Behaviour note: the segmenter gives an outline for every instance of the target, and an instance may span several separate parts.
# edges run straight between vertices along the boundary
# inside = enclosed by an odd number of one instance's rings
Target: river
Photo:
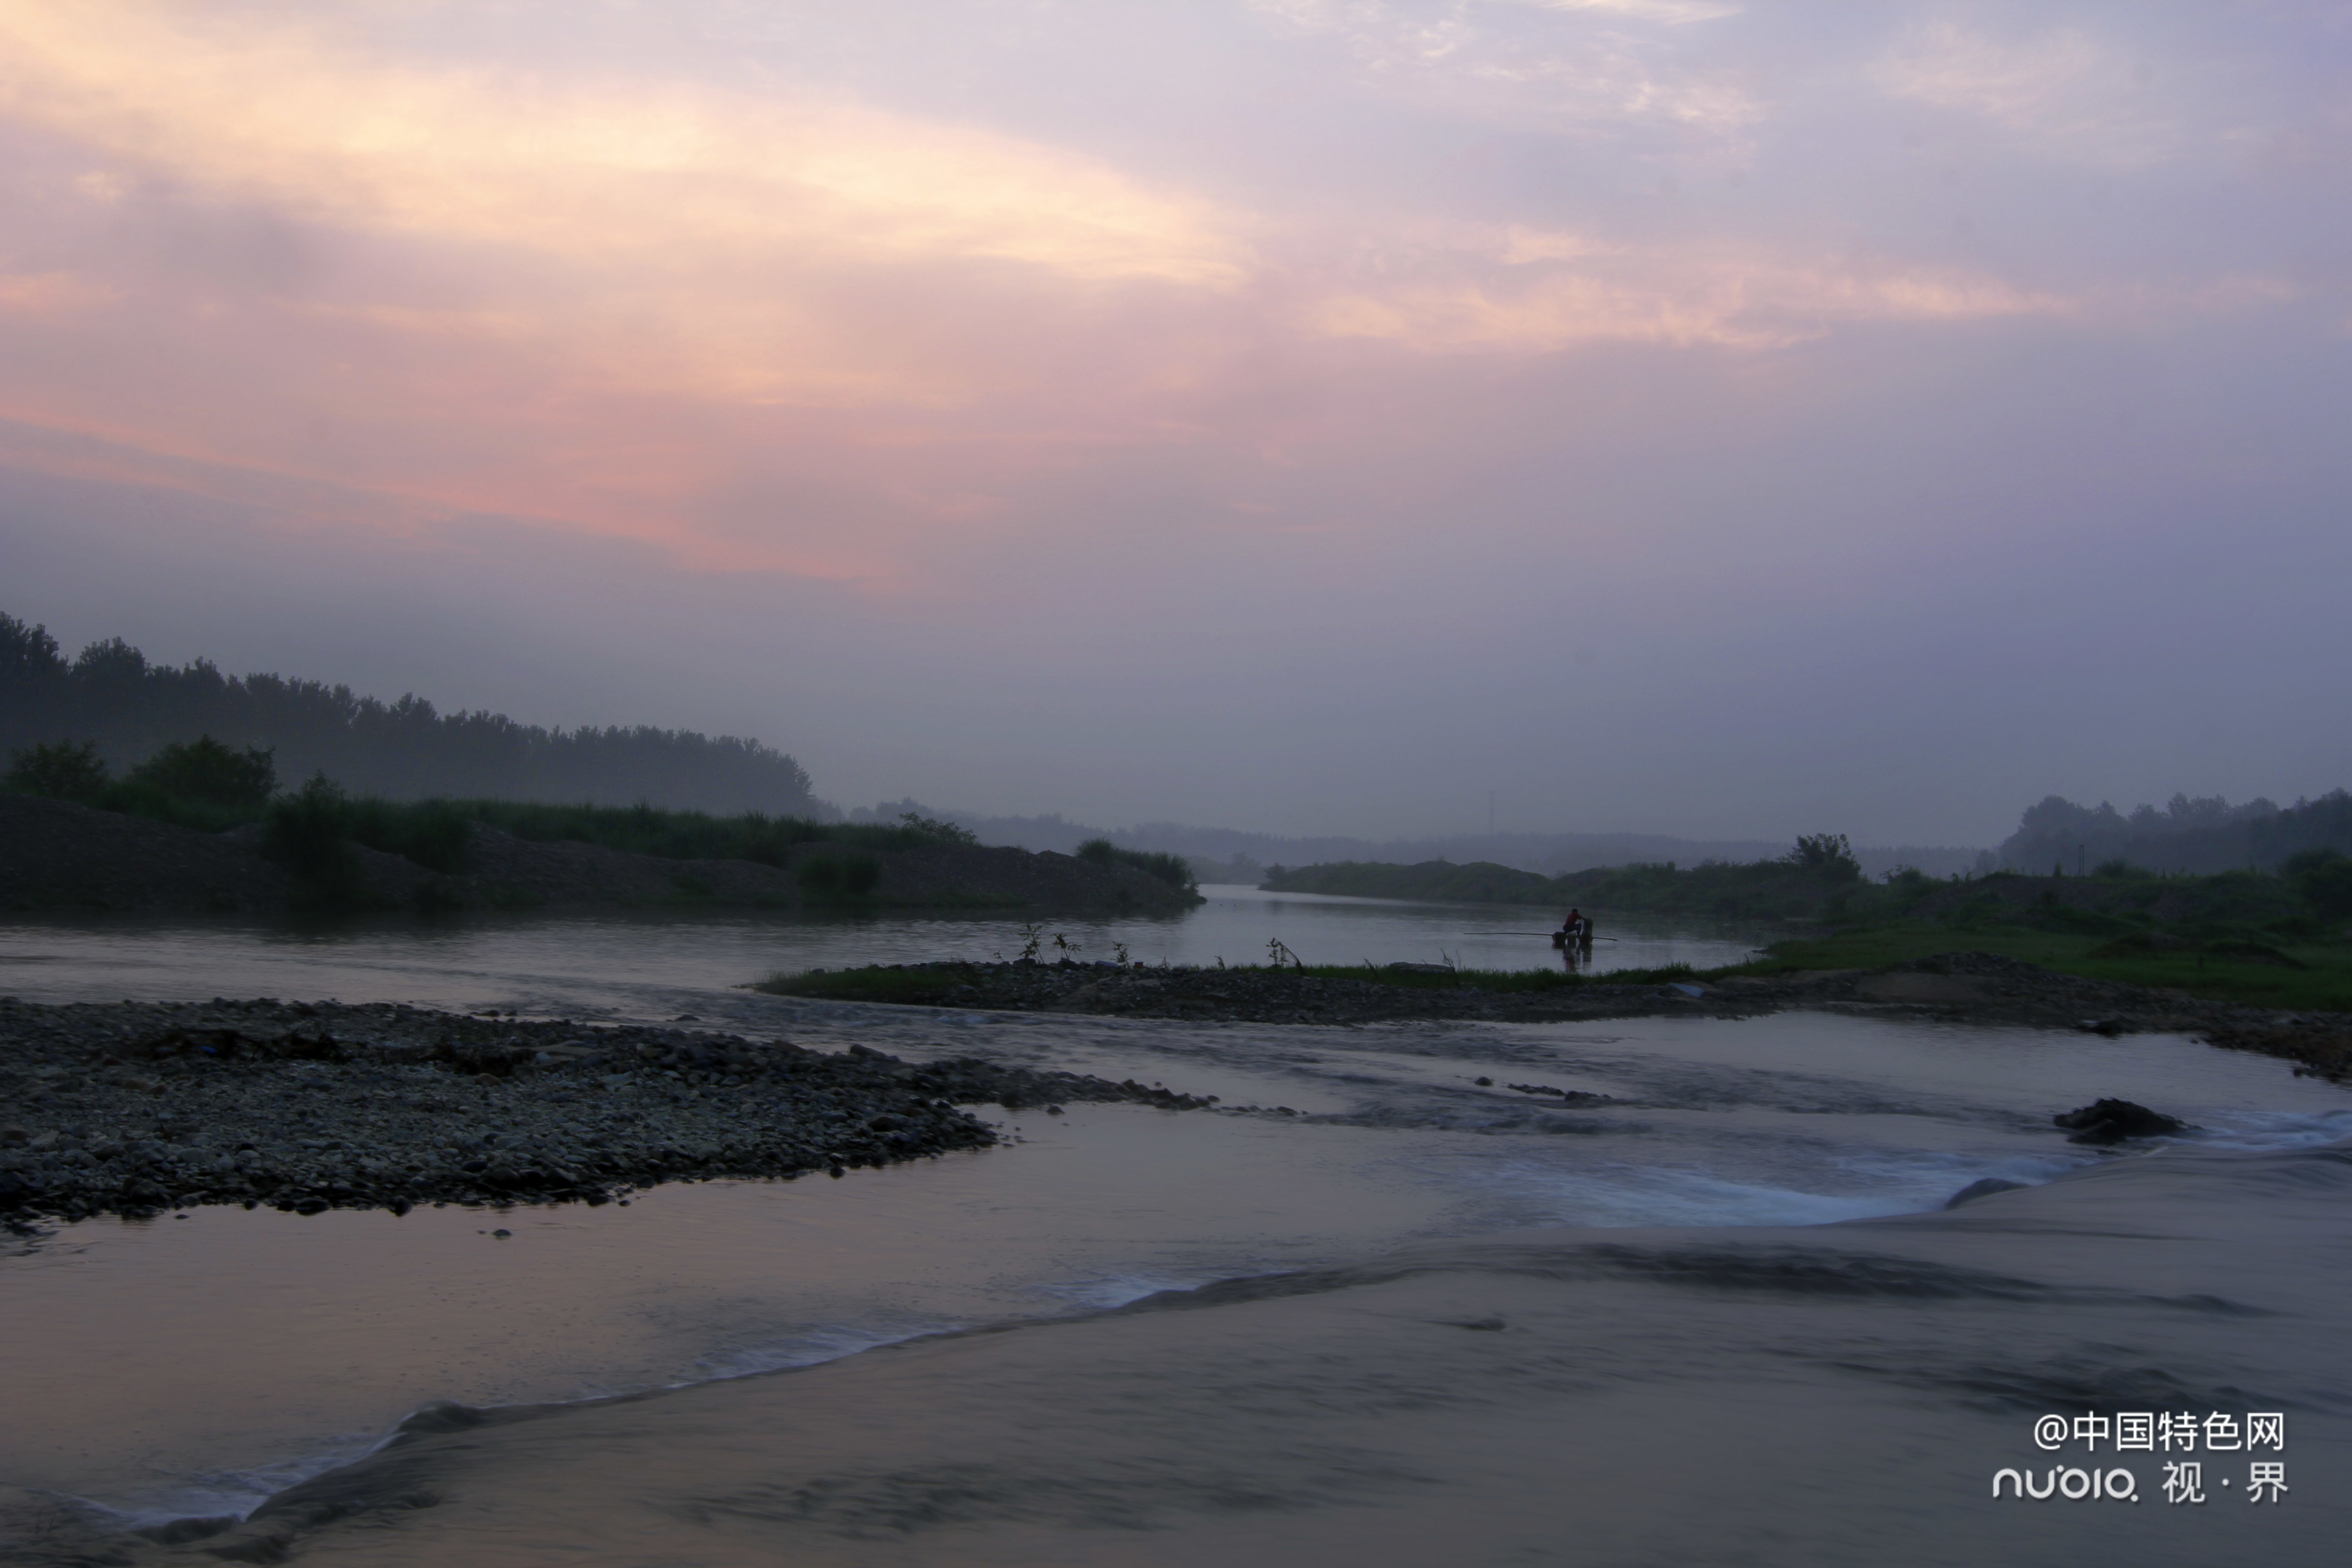
[[[2336,1342],[2352,1237],[2352,1092],[2191,1041],[1794,1015],[1570,1026],[1399,1025],[1350,1029],[956,1013],[810,1002],[739,989],[773,969],[999,952],[1019,922],[880,920],[823,927],[747,921],[524,921],[293,931],[239,926],[37,925],[0,929],[0,990],[43,1001],[259,994],[702,1023],[830,1049],[857,1043],[912,1058],[968,1053],[1154,1082],[1295,1114],[1169,1112],[1120,1105],[996,1115],[1016,1143],[827,1182],[677,1184],[619,1207],[285,1214],[230,1209],[67,1226],[0,1257],[0,1483],[72,1499],[125,1527],[252,1509],[277,1489],[370,1453],[404,1415],[435,1400],[552,1414],[389,1452],[349,1474],[410,1454],[439,1502],[394,1530],[333,1536],[331,1560],[373,1563],[1853,1563],[2317,1561],[2343,1529],[2348,1359]],[[1182,920],[1045,925],[1093,955],[1118,942],[1145,962],[1255,959],[1274,937],[1311,961],[1454,956],[1473,964],[1551,963],[1540,916],[1222,891]],[[2082,1461],[2036,1448],[2032,1422],[2158,1406],[2284,1415],[2290,1495],[2250,1510],[2242,1450],[2208,1458],[2206,1504],[2166,1502],[2159,1454],[2106,1454],[2136,1476],[2138,1503],[1989,1500],[1996,1470]],[[2128,1097],[2189,1121],[2192,1133],[2117,1153],[2066,1144],[2050,1115],[2103,1096]],[[1746,950],[1736,934],[1619,931],[1618,963],[1726,963]],[[1988,1175],[2024,1185],[1947,1213],[1945,1199]],[[1568,1110],[1518,1083],[1612,1097]]]

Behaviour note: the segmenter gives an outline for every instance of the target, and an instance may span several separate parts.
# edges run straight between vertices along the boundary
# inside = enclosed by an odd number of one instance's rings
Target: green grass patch
[[[1771,943],[1766,961],[1725,973],[1765,974],[1834,969],[1871,969],[1963,950],[1992,952],[2085,978],[2183,992],[2199,997],[2280,1009],[2352,1011],[2352,946],[2340,942],[2278,945],[2224,934],[2203,938],[2183,935],[2169,942],[2016,927],[1981,926],[1962,932],[1940,922],[1868,926]]]

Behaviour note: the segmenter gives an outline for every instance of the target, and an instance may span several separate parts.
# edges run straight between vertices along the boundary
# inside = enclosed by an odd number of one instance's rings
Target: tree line
[[[436,796],[650,804],[679,810],[829,816],[795,758],[753,739],[647,726],[566,729],[521,724],[503,715],[477,710],[444,713],[413,693],[389,703],[342,686],[262,672],[230,678],[205,658],[182,666],[156,664],[120,637],[91,644],[68,661],[47,629],[0,613],[0,755],[44,745],[86,745],[111,769],[131,770],[171,746],[210,738],[226,746],[267,752],[280,780],[325,773],[355,794],[405,801]]]
[[[2342,789],[2283,808],[2263,797],[2233,805],[2222,797],[2174,796],[2162,810],[2146,804],[2125,815],[2105,802],[2090,808],[2053,795],[2025,811],[2017,832],[1999,847],[2000,859],[2009,868],[2044,874],[2056,868],[2071,875],[2109,864],[2166,873],[2211,874],[2243,869],[2279,870],[2290,858],[2317,850],[2352,851],[2352,795]]]

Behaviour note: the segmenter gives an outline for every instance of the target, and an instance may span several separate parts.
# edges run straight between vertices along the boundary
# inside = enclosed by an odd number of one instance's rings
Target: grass
[[[1961,950],[1994,952],[2063,973],[2158,989],[2168,989],[2211,1000],[2290,1010],[2352,1011],[2352,944],[2320,942],[2270,944],[2224,937],[2138,951],[2107,935],[1990,926],[1958,931],[1937,921],[1865,926],[1773,943],[1766,960],[1716,975],[1877,967]],[[2248,949],[2278,956],[2251,956]]]
[[[1392,972],[1358,965],[1281,966],[1244,965],[1181,971],[1191,976],[1230,974],[1236,978],[1301,975],[1370,983],[1415,990],[1472,989],[1509,993],[1543,993],[1595,984],[1659,984],[1701,977],[1685,963],[1653,969],[1620,971],[1599,976],[1573,974],[1559,970],[1463,970],[1444,973]],[[823,999],[938,1005],[955,989],[978,983],[992,964],[947,963],[926,965],[877,965],[773,973],[751,988],[764,993]]]
[[[2352,1011],[2352,944],[2309,943],[2277,949],[2219,940],[2209,946],[2134,952],[2104,935],[2048,931],[2019,927],[1957,931],[1942,923],[1878,924],[1773,943],[1760,960],[1704,971],[1683,964],[1584,974],[1555,969],[1465,970],[1434,973],[1340,965],[1271,968],[1241,964],[1225,971],[1238,978],[1279,974],[1351,980],[1414,990],[1467,989],[1520,994],[1574,991],[1584,987],[1658,985],[1680,982],[1710,984],[1738,976],[1770,978],[1813,971],[1875,968],[1959,951],[1990,952],[2065,973],[2250,1005],[2295,1011]],[[930,965],[883,965],[772,974],[753,988],[773,994],[836,1000],[940,1005],[958,987],[978,984],[989,964],[945,963]],[[2261,956],[2247,956],[2241,946],[2260,948]]]

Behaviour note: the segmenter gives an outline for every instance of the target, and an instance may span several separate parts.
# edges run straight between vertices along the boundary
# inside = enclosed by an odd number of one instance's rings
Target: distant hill
[[[234,746],[272,750],[277,778],[289,784],[321,771],[352,792],[398,800],[453,796],[655,805],[711,812],[832,816],[832,807],[813,798],[809,775],[793,757],[752,739],[643,726],[563,730],[528,725],[487,710],[444,713],[413,694],[390,703],[322,682],[266,674],[228,677],[202,658],[182,667],[154,664],[121,637],[92,644],[68,662],[46,629],[0,613],[0,756],[39,742],[89,742],[118,769],[144,760],[167,744],[207,735]]]

